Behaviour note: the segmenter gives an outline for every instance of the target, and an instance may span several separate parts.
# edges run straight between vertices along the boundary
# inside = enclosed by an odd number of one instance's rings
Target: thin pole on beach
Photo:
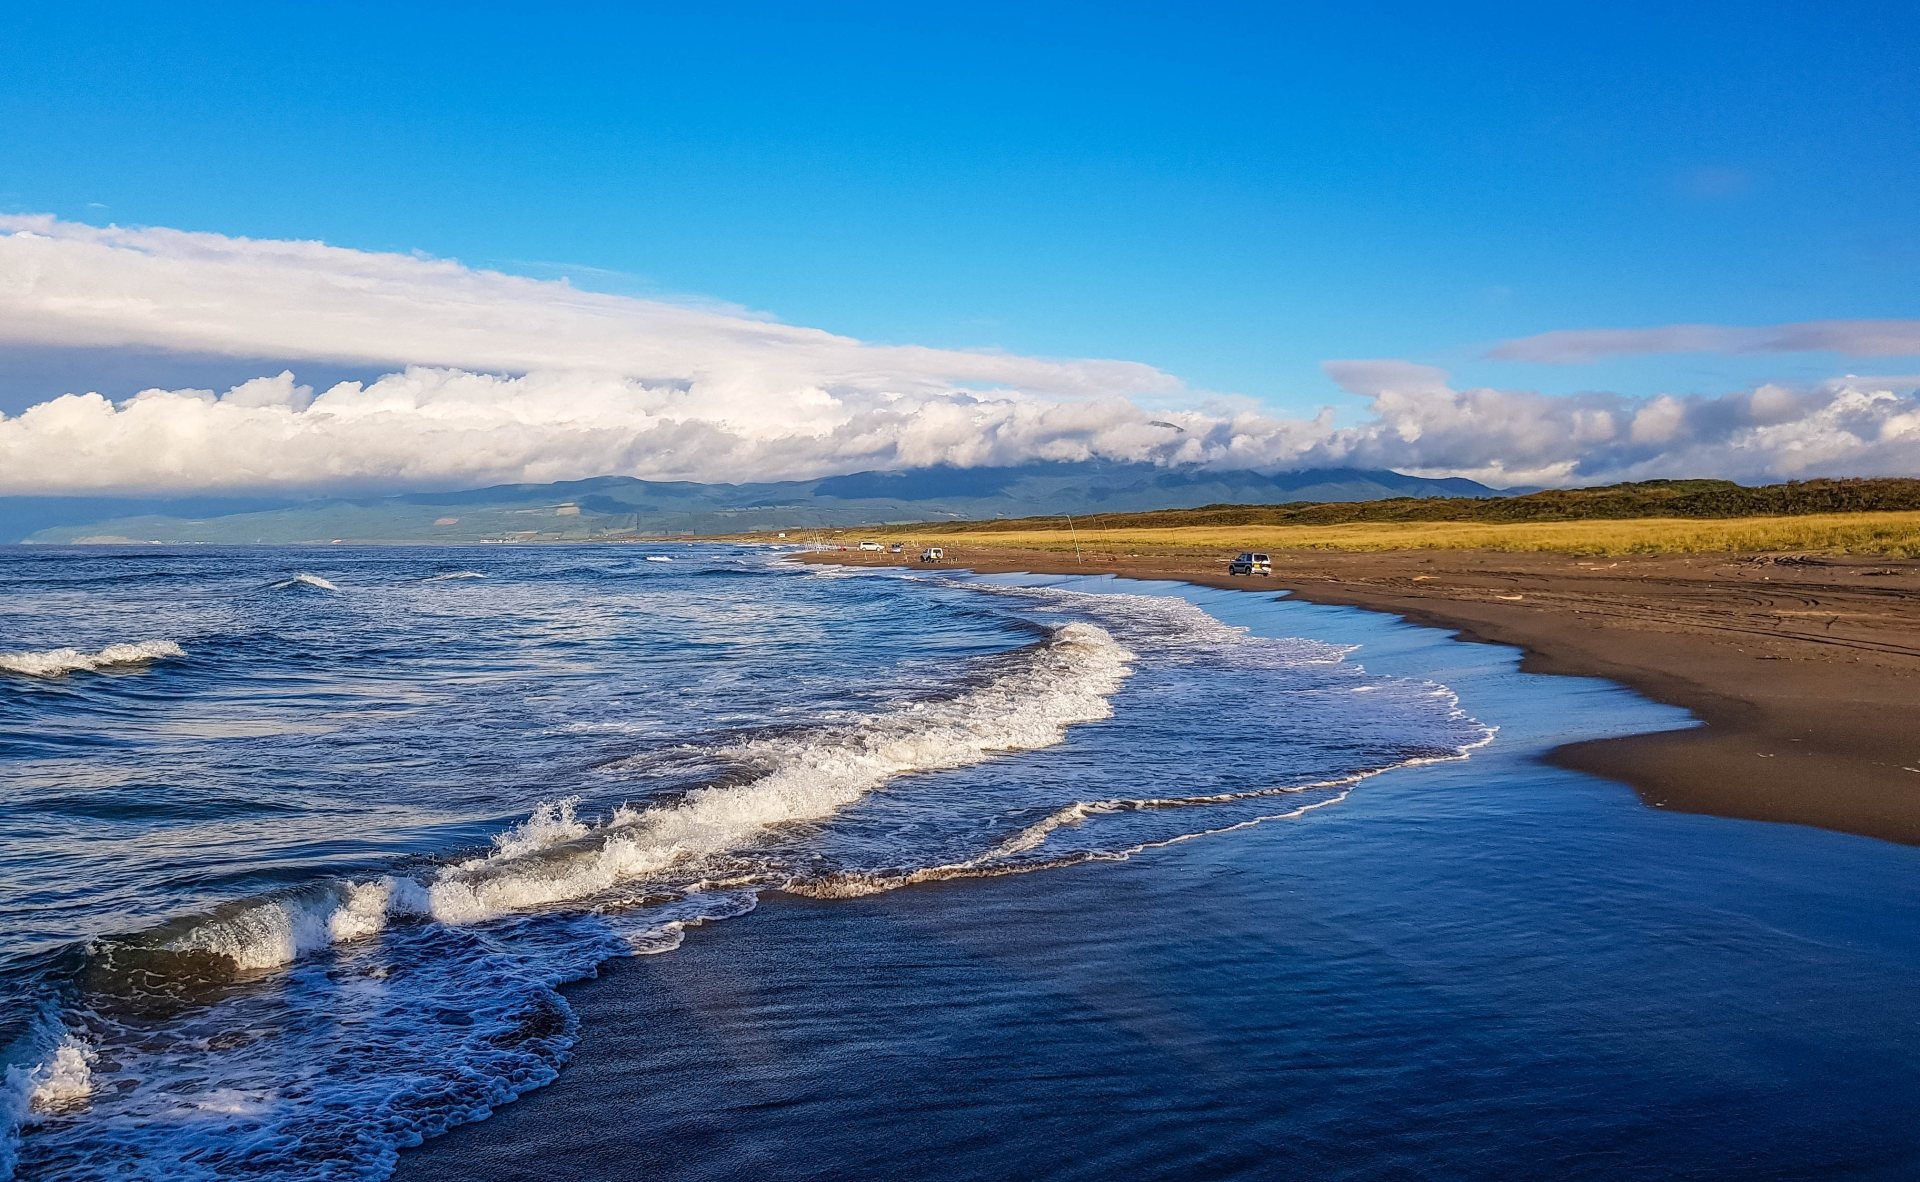
[[[1083,561],[1077,539],[1077,531],[1074,526],[1072,515],[1065,515],[1067,520],[1072,538],[1075,551],[1077,564],[1083,564]]]

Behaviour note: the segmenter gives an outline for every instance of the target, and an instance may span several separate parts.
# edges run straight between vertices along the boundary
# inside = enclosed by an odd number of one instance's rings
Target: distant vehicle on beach
[[[881,552],[884,548],[879,542],[870,540],[864,540],[859,543],[859,550],[865,552]]]
[[[1242,552],[1229,562],[1228,571],[1229,576],[1254,575],[1271,576],[1270,556],[1266,553]]]
[[[901,543],[893,543],[888,548],[889,554],[902,554],[904,551],[904,545]]]
[[[928,547],[921,552],[920,561],[924,563],[940,562],[944,557],[944,551],[942,547]]]

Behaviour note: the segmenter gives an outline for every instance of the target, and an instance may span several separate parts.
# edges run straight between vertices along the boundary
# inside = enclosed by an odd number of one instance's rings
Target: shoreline
[[[1648,806],[1674,811],[1815,827],[1920,846],[1920,562],[1909,560],[1708,555],[1587,558],[1562,554],[1459,551],[1275,553],[1272,579],[1230,578],[1205,557],[1098,554],[1083,557],[948,545],[943,569],[1164,579],[1237,590],[1285,592],[1306,601],[1380,612],[1452,633],[1455,640],[1519,648],[1524,672],[1608,679],[1661,703],[1687,709],[1702,725],[1696,728],[1569,742],[1546,753],[1545,763],[1627,783]],[[910,566],[893,556],[834,551],[792,555],[795,561],[860,566]]]

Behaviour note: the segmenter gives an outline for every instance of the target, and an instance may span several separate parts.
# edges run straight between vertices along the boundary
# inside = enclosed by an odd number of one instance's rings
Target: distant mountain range
[[[678,536],[1050,514],[1090,515],[1228,504],[1371,500],[1392,497],[1480,497],[1502,493],[1466,479],[1425,479],[1383,470],[1324,469],[1274,474],[1091,461],[966,469],[942,467],[899,472],[869,472],[812,480],[749,484],[660,482],[621,477],[360,499],[194,499],[147,502],[126,499],[0,497],[0,540],[40,543],[202,543],[225,544],[328,542],[401,543],[582,540],[639,536]]]

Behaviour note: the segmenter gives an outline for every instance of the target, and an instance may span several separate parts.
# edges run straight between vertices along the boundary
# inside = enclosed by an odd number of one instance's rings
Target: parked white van
[[[859,543],[858,550],[865,552],[882,552],[884,548],[880,542],[869,540],[864,540]]]
[[[944,557],[944,548],[935,546],[923,550],[919,560],[924,563],[932,563],[942,561]]]
[[[1270,556],[1266,553],[1252,552],[1242,552],[1229,563],[1228,572],[1229,576],[1251,575],[1271,576]]]

